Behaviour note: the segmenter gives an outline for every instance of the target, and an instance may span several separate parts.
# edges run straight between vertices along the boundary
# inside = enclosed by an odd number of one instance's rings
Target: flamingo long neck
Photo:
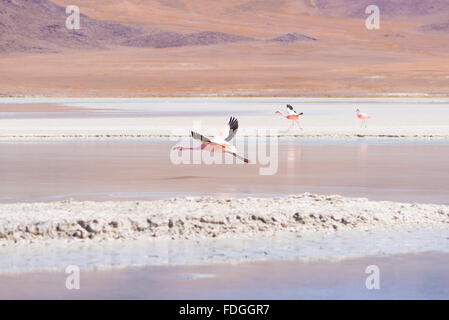
[[[282,116],[287,117],[287,115],[282,112],[278,110],[277,113],[281,114]]]

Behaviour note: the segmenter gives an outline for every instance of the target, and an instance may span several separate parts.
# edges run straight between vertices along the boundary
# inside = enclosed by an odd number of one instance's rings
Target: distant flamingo
[[[288,119],[293,121],[290,126],[288,130],[289,132],[291,128],[296,122],[300,130],[304,129],[300,126],[299,121],[299,116],[304,114],[302,112],[298,114],[289,103],[286,105],[287,109],[287,114],[285,114],[280,111],[279,110],[274,113],[277,114],[277,113]]]
[[[358,108],[356,109],[357,117],[362,120],[361,125],[362,128],[364,124],[366,129],[367,125],[366,120],[371,118],[371,116],[365,113],[362,113]]]
[[[207,150],[211,152],[220,151],[224,153],[228,153],[239,159],[244,161],[245,163],[249,163],[249,160],[236,154],[236,147],[229,143],[234,137],[237,132],[238,128],[238,121],[235,117],[231,117],[228,123],[219,133],[219,134],[212,139],[210,139],[198,133],[191,131],[191,134],[193,138],[202,142],[202,144],[198,147],[187,147],[175,146],[172,150]]]

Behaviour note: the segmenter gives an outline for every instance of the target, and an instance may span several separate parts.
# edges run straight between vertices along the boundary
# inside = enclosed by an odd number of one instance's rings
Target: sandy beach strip
[[[281,231],[301,232],[306,233],[328,230],[365,230],[371,228],[386,228],[392,230],[413,227],[444,227],[449,225],[449,206],[442,205],[399,203],[380,201],[369,201],[363,198],[353,199],[336,195],[326,196],[305,193],[284,198],[262,198],[216,199],[208,197],[161,200],[155,201],[118,201],[96,202],[86,201],[80,202],[67,200],[62,202],[0,204],[0,243],[6,245],[21,242],[33,242],[52,239],[76,240],[81,239],[96,241],[115,239],[135,239],[150,238],[173,239],[235,238],[253,236],[260,234],[271,234]]]
[[[192,117],[176,118],[157,118],[136,117],[114,118],[70,118],[48,119],[0,119],[0,140],[21,140],[26,139],[37,140],[60,139],[66,140],[75,139],[117,139],[189,137],[192,129],[213,137],[227,121],[226,116],[218,118],[214,117],[201,119]],[[284,119],[278,119],[266,116],[262,116],[255,118],[240,116],[239,120],[241,127],[238,132],[238,138],[249,137],[258,137],[305,138],[312,139],[319,138],[342,139],[360,138],[441,139],[449,139],[449,125],[438,124],[432,125],[421,125],[397,126],[379,122],[374,123],[367,128],[360,128],[360,124],[356,120],[344,125],[332,124],[325,121],[319,125],[307,125],[307,121],[303,121],[304,130],[288,130],[290,124]]]

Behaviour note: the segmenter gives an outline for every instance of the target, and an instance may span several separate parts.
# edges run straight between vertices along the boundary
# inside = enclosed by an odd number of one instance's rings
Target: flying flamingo
[[[366,120],[370,118],[371,118],[371,116],[365,113],[362,113],[358,108],[356,109],[357,117],[362,120],[361,124],[361,128],[364,124],[366,129],[367,125]]]
[[[300,130],[304,129],[300,126],[299,121],[299,116],[304,114],[302,112],[298,114],[289,103],[286,105],[287,109],[287,114],[285,114],[278,110],[274,113],[276,114],[278,113],[287,119],[291,120],[293,121],[287,131],[290,131],[295,122],[297,124]]]
[[[249,163],[249,160],[236,154],[236,147],[229,143],[234,137],[237,132],[238,128],[238,121],[235,117],[230,117],[228,124],[212,139],[198,133],[191,131],[191,136],[195,139],[200,141],[203,143],[198,147],[189,147],[175,146],[172,150],[207,150],[211,152],[220,151],[224,153],[228,153],[239,159],[244,161],[245,163]]]

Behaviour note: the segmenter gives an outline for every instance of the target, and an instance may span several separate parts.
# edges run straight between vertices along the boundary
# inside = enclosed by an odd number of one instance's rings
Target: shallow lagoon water
[[[278,154],[269,159],[277,169],[273,175],[260,175],[260,168],[268,166],[256,162],[250,165],[236,164],[173,164],[170,159],[170,151],[176,141],[172,142],[167,139],[141,140],[47,142],[0,142],[0,202],[18,202],[51,201],[68,199],[85,200],[160,199],[188,196],[240,197],[253,196],[266,197],[308,192],[323,194],[338,194],[351,197],[366,197],[373,200],[385,200],[445,204],[449,202],[449,142],[437,140],[428,142],[404,141],[400,144],[382,140],[351,141],[283,140],[278,144]]]

